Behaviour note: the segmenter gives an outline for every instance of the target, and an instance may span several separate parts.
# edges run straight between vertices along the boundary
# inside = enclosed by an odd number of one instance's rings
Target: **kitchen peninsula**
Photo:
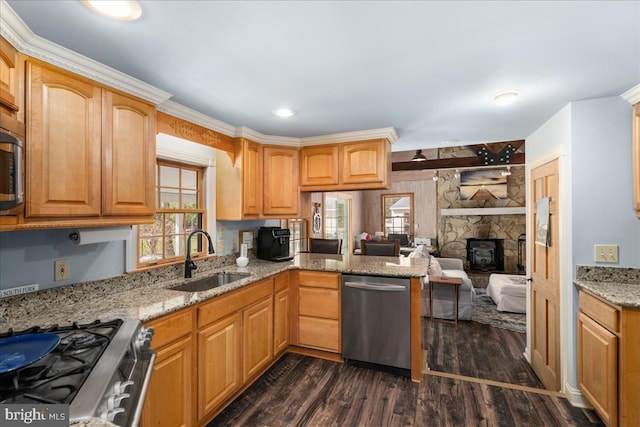
[[[411,379],[420,382],[422,367],[420,308],[421,277],[427,275],[428,259],[420,258],[311,254],[297,254],[293,261],[278,263],[252,259],[246,268],[237,268],[231,257],[213,257],[209,260],[224,259],[224,264],[206,271],[198,270],[192,279],[179,278],[181,268],[174,267],[170,270],[173,277],[157,281],[149,280],[150,271],[120,276],[114,279],[125,283],[115,283],[113,278],[88,284],[83,283],[0,299],[0,332],[23,329],[36,325],[44,327],[54,324],[88,323],[98,319],[137,318],[156,330],[152,345],[158,353],[157,369],[163,369],[166,351],[173,351],[178,342],[182,345],[180,355],[187,357],[180,362],[185,385],[175,384],[154,394],[154,379],[159,381],[163,374],[155,369],[147,402],[155,400],[154,409],[144,410],[143,425],[147,425],[149,416],[170,416],[155,408],[167,407],[174,415],[190,424],[204,425],[262,374],[288,350],[339,361],[341,357],[340,345],[327,347],[321,336],[315,345],[312,340],[328,332],[313,327],[333,322],[337,327],[337,337],[334,341],[339,343],[340,316],[323,312],[336,310],[331,303],[340,304],[339,282],[341,274],[353,274],[403,278],[410,278]],[[221,271],[250,273],[246,278],[202,292],[188,292],[172,290],[176,285],[214,275]],[[313,294],[312,308],[317,311],[317,323],[298,325],[300,301]],[[169,403],[177,397],[165,395],[172,392],[177,393],[185,404]],[[211,372],[224,363],[231,364],[219,378],[219,371]],[[203,377],[215,382],[221,378],[216,384],[202,384]],[[303,296],[299,291],[299,286],[309,291]],[[225,357],[235,360],[219,359],[221,350]],[[199,265],[209,262],[200,260]]]

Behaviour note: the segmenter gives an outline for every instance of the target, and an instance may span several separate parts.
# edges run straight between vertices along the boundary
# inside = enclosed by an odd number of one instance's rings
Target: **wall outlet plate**
[[[59,260],[54,262],[54,281],[61,281],[69,279],[69,260]]]
[[[594,246],[594,256],[595,262],[602,263],[618,263],[618,245],[601,245],[599,244]]]

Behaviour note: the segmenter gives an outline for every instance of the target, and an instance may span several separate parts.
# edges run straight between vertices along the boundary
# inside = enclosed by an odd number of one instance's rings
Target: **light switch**
[[[618,263],[618,245],[595,245],[595,262],[604,263]]]

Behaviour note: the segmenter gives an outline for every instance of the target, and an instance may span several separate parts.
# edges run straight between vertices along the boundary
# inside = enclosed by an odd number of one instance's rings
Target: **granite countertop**
[[[129,290],[109,292],[103,288],[94,291],[86,286],[78,286],[74,285],[6,298],[0,314],[0,333],[13,329],[22,330],[36,325],[46,327],[54,324],[65,325],[75,322],[88,323],[97,319],[108,320],[119,318],[137,318],[144,322],[218,296],[286,270],[297,269],[371,275],[403,277],[421,277],[427,274],[428,258],[387,257],[313,254],[297,254],[291,262],[270,262],[256,259],[252,259],[247,267],[240,268],[235,265],[226,265],[199,275],[196,269],[193,279],[175,278],[142,285]],[[251,274],[247,278],[203,292],[187,292],[170,289],[182,283],[214,275],[220,271],[229,272],[245,272]]]
[[[577,271],[577,277],[574,283],[577,287],[602,298],[612,304],[623,307],[632,308],[640,308],[640,269],[630,268],[615,268],[584,266],[578,266]]]

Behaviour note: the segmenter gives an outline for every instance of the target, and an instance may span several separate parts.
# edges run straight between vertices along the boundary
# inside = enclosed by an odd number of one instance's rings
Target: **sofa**
[[[415,251],[410,254],[410,257],[428,257],[430,260],[428,275],[423,278],[423,287],[421,297],[421,315],[424,317],[430,317],[429,306],[429,275],[461,278],[463,282],[459,287],[458,316],[458,320],[471,320],[473,299],[475,298],[475,289],[470,279],[464,270],[464,265],[462,260],[457,258],[440,258],[431,256],[426,247],[418,246]],[[433,305],[434,317],[444,319],[453,320],[455,311],[454,308],[454,288],[450,285],[436,283],[433,286]]]

